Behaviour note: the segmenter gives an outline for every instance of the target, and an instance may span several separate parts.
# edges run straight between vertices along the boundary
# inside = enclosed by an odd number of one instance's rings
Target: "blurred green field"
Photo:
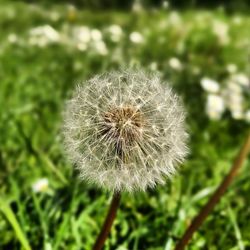
[[[174,179],[146,193],[137,193],[133,196],[124,194],[119,212],[105,249],[134,250],[171,250],[181,236],[193,217],[205,202],[227,172],[249,129],[250,115],[250,88],[246,80],[249,76],[250,34],[250,17],[239,13],[227,15],[222,8],[212,11],[199,10],[178,12],[168,9],[160,9],[148,11],[136,9],[132,12],[110,11],[103,12],[79,10],[69,5],[53,5],[49,7],[8,1],[1,3],[0,12],[0,224],[0,249],[40,249],[51,250],[68,249],[72,250],[91,249],[106,213],[111,195],[80,181],[64,154],[61,134],[62,112],[66,99],[70,97],[75,85],[93,75],[111,69],[130,67],[142,67],[150,71],[157,71],[183,98],[188,114],[187,124],[190,135],[191,154]],[[198,249],[243,250],[250,249],[250,157],[240,174],[213,212],[195,235],[187,249],[194,250]],[[212,79],[218,83],[221,91],[215,95],[220,98],[227,89],[227,101],[223,100],[223,110],[218,110],[216,105],[211,107],[207,103],[207,99],[210,94],[200,83],[205,78]],[[241,97],[240,107],[232,105],[231,96],[239,92]],[[46,178],[45,187],[38,189],[35,184],[42,178]],[[235,89],[228,90],[228,84],[233,82]]]

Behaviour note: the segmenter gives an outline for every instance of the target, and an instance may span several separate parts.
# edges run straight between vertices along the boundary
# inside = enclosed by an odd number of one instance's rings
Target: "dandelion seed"
[[[96,76],[77,88],[74,93],[73,98],[67,103],[64,118],[64,130],[65,146],[70,159],[76,164],[82,178],[103,188],[119,192],[123,190],[131,192],[137,190],[144,190],[149,187],[153,187],[158,183],[164,183],[165,177],[174,174],[178,165],[183,162],[188,151],[186,144],[188,136],[185,130],[185,113],[177,96],[167,85],[163,85],[157,75],[152,75],[139,71],[118,71]]]

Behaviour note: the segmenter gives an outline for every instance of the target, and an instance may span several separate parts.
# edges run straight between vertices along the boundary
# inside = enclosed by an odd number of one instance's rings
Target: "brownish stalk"
[[[193,220],[191,224],[186,231],[183,236],[180,240],[175,248],[175,250],[183,250],[188,243],[194,233],[200,226],[217,203],[224,193],[238,172],[238,171],[242,165],[248,154],[250,150],[250,134],[249,134],[245,142],[237,156],[236,159],[229,172],[215,192],[200,212]]]
[[[117,210],[118,209],[121,197],[121,194],[119,193],[114,193],[113,196],[112,201],[110,205],[110,207],[101,231],[97,239],[93,248],[93,250],[100,250],[103,248],[105,241],[109,234],[114,220],[116,216]]]

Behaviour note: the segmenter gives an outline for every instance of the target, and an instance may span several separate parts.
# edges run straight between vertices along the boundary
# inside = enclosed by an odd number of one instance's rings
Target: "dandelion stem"
[[[116,216],[117,209],[118,209],[121,197],[121,196],[120,192],[117,192],[113,194],[112,203],[111,201],[110,207],[101,231],[97,239],[93,248],[93,250],[100,250],[103,248],[105,241],[108,236],[112,226],[114,220]]]
[[[237,156],[235,161],[232,166],[231,169],[220,185],[212,196],[196,217],[195,217],[190,225],[178,243],[175,248],[175,250],[183,250],[188,243],[194,233],[204,221],[208,215],[214,207],[218,202],[232,181],[238,172],[238,171],[242,165],[248,154],[250,150],[250,134],[249,134],[245,142]]]

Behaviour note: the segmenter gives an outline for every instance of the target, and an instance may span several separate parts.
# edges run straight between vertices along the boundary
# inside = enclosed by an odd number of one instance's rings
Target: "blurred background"
[[[191,153],[188,159],[173,180],[146,193],[136,193],[133,197],[125,193],[113,229],[104,249],[131,250],[171,250],[183,233],[193,217],[210,196],[227,172],[249,129],[250,121],[250,87],[249,83],[250,57],[250,2],[246,0],[211,1],[191,0],[162,1],[144,0],[102,0],[8,1],[0,0],[0,249],[23,249],[68,250],[91,249],[104,218],[111,195],[80,181],[64,154],[61,135],[62,113],[66,99],[70,97],[76,84],[96,74],[107,70],[128,67],[141,67],[149,71],[158,72],[182,97],[187,110]],[[194,236],[187,249],[232,250],[250,250],[250,170],[249,157],[244,168],[198,232]]]

